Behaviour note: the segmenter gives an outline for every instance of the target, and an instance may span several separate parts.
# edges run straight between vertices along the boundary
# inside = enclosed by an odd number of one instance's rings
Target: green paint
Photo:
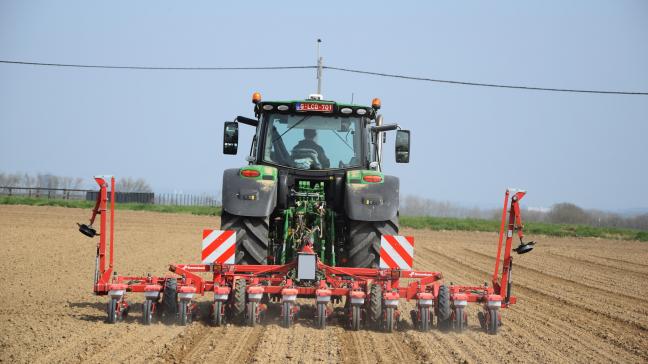
[[[312,244],[314,250],[323,263],[334,266],[336,265],[334,240],[335,236],[333,223],[335,218],[334,212],[326,206],[324,186],[324,182],[298,181],[294,195],[295,205],[283,211],[283,228],[281,240],[281,248],[274,254],[275,258],[281,265],[293,260],[305,244]]]
[[[352,184],[365,184],[384,183],[384,174],[378,171],[370,170],[351,170],[346,173],[346,179],[347,183]],[[380,176],[380,182],[368,182],[364,180],[364,176]]]

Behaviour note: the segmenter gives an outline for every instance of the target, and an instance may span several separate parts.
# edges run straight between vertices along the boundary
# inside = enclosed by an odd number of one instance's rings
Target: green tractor
[[[262,101],[260,93],[253,93],[255,119],[239,116],[232,122],[225,122],[223,154],[236,154],[238,147],[238,127],[240,123],[256,128],[247,160],[250,164],[244,167],[224,170],[223,178],[221,230],[236,230],[236,264],[286,264],[294,259],[302,246],[310,244],[323,263],[332,266],[363,267],[372,268],[379,266],[380,235],[398,235],[399,178],[382,173],[382,149],[386,132],[396,130],[396,163],[409,163],[410,135],[409,130],[400,130],[397,124],[383,124],[383,117],[378,114],[380,99],[374,99],[371,106],[339,103],[322,99],[320,94],[311,95],[305,100],[279,101]]]

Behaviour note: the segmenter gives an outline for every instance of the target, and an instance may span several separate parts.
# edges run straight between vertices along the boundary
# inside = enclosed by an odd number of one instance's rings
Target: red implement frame
[[[177,283],[179,291],[190,291],[198,294],[230,292],[238,280],[244,279],[250,293],[251,287],[259,287],[256,291],[278,298],[290,291],[303,298],[315,298],[323,292],[335,299],[364,297],[370,293],[371,285],[380,285],[385,299],[392,300],[401,298],[427,300],[431,297],[436,301],[444,281],[441,272],[339,267],[328,266],[316,260],[317,279],[306,283],[297,283],[294,276],[298,266],[298,259],[285,265],[236,265],[214,264],[176,264],[169,267],[170,271],[182,277]],[[526,191],[507,190],[505,195],[501,226],[492,285],[472,286],[450,285],[448,289],[454,306],[462,301],[489,304],[496,301],[500,308],[516,303],[516,297],[511,296],[512,240],[516,229],[521,242],[523,237],[519,203]],[[99,295],[105,295],[116,290],[127,292],[149,292],[153,290],[163,291],[167,277],[118,276],[114,270],[114,234],[115,178],[110,176],[110,206],[108,210],[108,177],[99,176],[95,177],[100,189],[90,222],[90,226],[94,223],[96,216],[100,215],[100,228],[94,287],[94,292]],[[300,254],[314,254],[310,246],[304,246]],[[500,258],[503,252],[504,258],[501,277],[499,273]],[[203,274],[212,274],[211,279],[204,279]],[[106,233],[109,224],[109,241]]]

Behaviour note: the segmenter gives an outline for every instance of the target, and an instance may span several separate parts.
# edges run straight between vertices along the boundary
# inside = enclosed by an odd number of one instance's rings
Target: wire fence
[[[118,203],[138,203],[162,205],[193,206],[220,206],[220,199],[216,196],[205,194],[164,193],[130,192],[115,192],[115,201]],[[94,190],[58,188],[27,187],[11,186],[0,186],[0,196],[9,196],[35,198],[50,199],[77,200],[85,200],[96,201],[98,191]]]

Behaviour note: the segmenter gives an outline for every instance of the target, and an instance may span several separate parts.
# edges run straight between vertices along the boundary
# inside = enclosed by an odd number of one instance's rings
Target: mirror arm
[[[259,122],[259,121],[255,119],[249,118],[242,116],[237,116],[234,121],[236,121],[250,126],[257,127]]]
[[[384,124],[386,125],[376,126],[375,126],[370,129],[374,132],[384,132],[393,130],[397,130],[399,128],[398,124]]]

